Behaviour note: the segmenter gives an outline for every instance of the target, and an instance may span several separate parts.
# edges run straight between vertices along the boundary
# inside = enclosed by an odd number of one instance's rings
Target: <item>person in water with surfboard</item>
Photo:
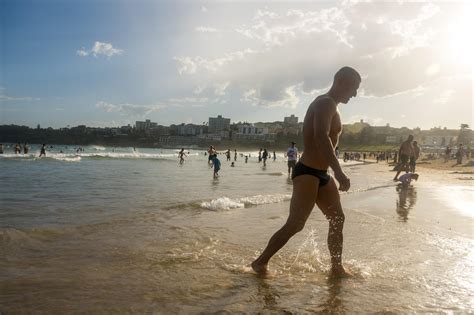
[[[334,150],[338,143],[338,139],[342,129],[341,118],[337,107],[339,103],[348,103],[351,98],[356,96],[361,80],[359,73],[351,67],[343,67],[335,74],[332,86],[327,93],[319,96],[310,104],[305,116],[303,128],[304,146],[304,151],[299,161],[295,166],[292,173],[293,189],[288,218],[285,224],[270,239],[267,246],[258,258],[250,264],[253,270],[259,274],[266,274],[268,263],[272,256],[282,248],[292,236],[302,230],[315,204],[319,207],[329,222],[328,245],[331,258],[331,275],[337,277],[348,276],[342,265],[343,227],[345,219],[336,182],[327,172],[329,166],[334,172],[335,178],[339,184],[339,190],[346,191],[350,188],[350,180],[344,173],[335,155]]]

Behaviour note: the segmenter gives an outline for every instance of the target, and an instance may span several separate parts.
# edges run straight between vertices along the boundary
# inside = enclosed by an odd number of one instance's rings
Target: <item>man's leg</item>
[[[329,223],[328,240],[327,238],[329,252],[330,252],[332,268],[332,273],[336,275],[344,275],[345,273],[342,264],[343,234],[343,229],[345,218],[343,211],[337,186],[333,178],[331,178],[329,183],[319,188],[319,190],[316,202],[319,207],[326,217]]]
[[[259,257],[251,264],[253,269],[258,273],[265,273],[267,270],[267,264],[271,257],[286,244],[291,237],[303,229],[304,225],[312,210],[313,209],[318,191],[319,179],[311,175],[301,175],[294,178],[293,183],[293,193],[290,205],[289,216],[284,226],[275,233],[271,238],[267,246]]]
[[[397,180],[399,175],[403,170],[407,170],[407,163],[403,162],[402,163],[397,171],[396,176],[395,174],[394,181],[396,181]]]

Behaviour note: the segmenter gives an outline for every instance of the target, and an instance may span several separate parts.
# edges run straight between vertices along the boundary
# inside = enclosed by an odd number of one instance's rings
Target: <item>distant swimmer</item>
[[[287,243],[292,236],[302,230],[316,203],[326,217],[329,223],[328,246],[331,258],[331,276],[336,277],[348,276],[342,265],[343,227],[345,219],[336,182],[327,172],[329,166],[334,172],[335,177],[339,184],[339,190],[346,191],[350,189],[350,180],[344,173],[335,155],[334,149],[337,145],[339,136],[342,130],[341,118],[337,107],[339,103],[348,103],[351,98],[357,96],[357,90],[361,82],[361,78],[357,71],[349,67],[343,67],[335,74],[333,84],[327,93],[319,96],[310,104],[305,116],[303,128],[304,151],[299,161],[294,168],[292,176],[293,180],[293,192],[290,204],[289,216],[284,226],[272,236],[263,252],[251,265],[254,271],[261,274],[266,273],[269,260]]]
[[[277,160],[276,159],[276,153],[277,152],[273,151],[273,161]]]
[[[178,155],[180,160],[179,161],[180,164],[183,164],[185,160],[184,159],[184,158],[186,155],[185,151],[184,153],[184,148],[182,148]]]
[[[414,156],[413,139],[414,139],[413,135],[409,135],[406,141],[403,142],[400,147],[399,152],[399,156],[400,160],[398,165],[396,166],[398,167],[397,172],[393,180],[398,182],[398,177],[401,172],[404,171],[409,172],[410,167],[409,164],[409,160],[410,156]]]
[[[231,167],[235,167],[235,162],[231,162]]]
[[[225,153],[227,161],[231,161],[231,156],[230,149],[228,149]]]
[[[417,181],[419,177],[419,174],[415,173],[408,173],[401,175],[398,179],[398,180],[403,186],[407,186],[410,185],[411,181],[413,180]]]
[[[24,143],[23,150],[24,154],[28,154],[29,150],[29,146],[26,144],[28,143]]]
[[[0,143],[0,154],[3,154],[4,150],[3,144]]]
[[[238,150],[234,149],[234,161],[237,161],[237,151]]]
[[[219,175],[218,173],[220,169],[221,165],[220,161],[217,157],[217,155],[213,155],[212,163],[213,167],[213,177],[215,178],[219,177]]]
[[[21,152],[21,147],[19,143],[18,142],[15,146],[14,150],[15,154],[20,154]]]
[[[245,163],[248,163],[248,157],[250,156],[246,155],[245,156]]]
[[[293,171],[297,161],[298,154],[298,150],[295,146],[296,143],[295,142],[291,142],[291,146],[288,149],[286,153],[286,155],[288,159],[287,163],[288,169],[288,176]]]
[[[40,150],[40,154],[39,157],[46,156],[46,150],[45,152],[46,148],[46,146],[47,145],[43,144]]]

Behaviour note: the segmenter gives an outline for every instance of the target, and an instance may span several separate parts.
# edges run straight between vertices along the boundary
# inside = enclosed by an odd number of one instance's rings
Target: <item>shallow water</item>
[[[260,252],[270,237],[286,220],[292,187],[282,153],[264,169],[256,160],[257,153],[253,152],[247,164],[239,157],[233,169],[221,154],[222,167],[219,178],[214,180],[203,151],[191,151],[184,164],[179,166],[176,150],[117,148],[85,147],[85,153],[76,154],[74,148],[57,147],[44,159],[6,154],[0,157],[2,172],[0,226],[0,306],[1,312],[151,312],[160,313],[241,312],[247,313],[304,312],[364,313],[386,312],[403,313],[427,312],[468,313],[474,310],[472,299],[474,268],[472,222],[473,186],[468,182],[434,172],[421,173],[420,180],[407,190],[402,190],[390,181],[393,175],[385,164],[377,165],[345,164],[344,168],[351,178],[352,190],[341,195],[346,215],[344,253],[345,265],[355,274],[353,278],[337,281],[328,280],[329,258],[326,245],[327,222],[316,208],[303,231],[295,236],[271,261],[272,274],[266,278],[256,277],[247,266]]]

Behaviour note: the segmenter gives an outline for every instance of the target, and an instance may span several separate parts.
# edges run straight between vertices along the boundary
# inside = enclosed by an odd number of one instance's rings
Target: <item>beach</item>
[[[0,313],[156,313],[160,314],[243,313],[472,313],[474,309],[473,203],[474,191],[471,166],[444,168],[434,163],[418,165],[419,180],[407,188],[402,188],[392,181],[394,174],[387,163],[340,162],[351,181],[351,189],[341,195],[345,215],[343,263],[354,277],[338,280],[328,278],[330,259],[326,244],[327,221],[316,207],[302,232],[296,235],[270,262],[271,275],[264,277],[255,276],[248,264],[259,255],[271,236],[286,221],[292,189],[283,152],[278,152],[276,161],[268,160],[266,168],[257,162],[257,151],[241,151],[232,168],[222,153],[218,156],[222,164],[218,179],[214,179],[203,150],[189,150],[183,165],[178,164],[178,150],[115,148],[87,145],[82,153],[62,146],[47,152],[47,157],[39,159],[34,148],[29,156],[6,154],[0,157],[2,173],[0,222],[0,287]],[[251,155],[247,164],[240,154]]]

